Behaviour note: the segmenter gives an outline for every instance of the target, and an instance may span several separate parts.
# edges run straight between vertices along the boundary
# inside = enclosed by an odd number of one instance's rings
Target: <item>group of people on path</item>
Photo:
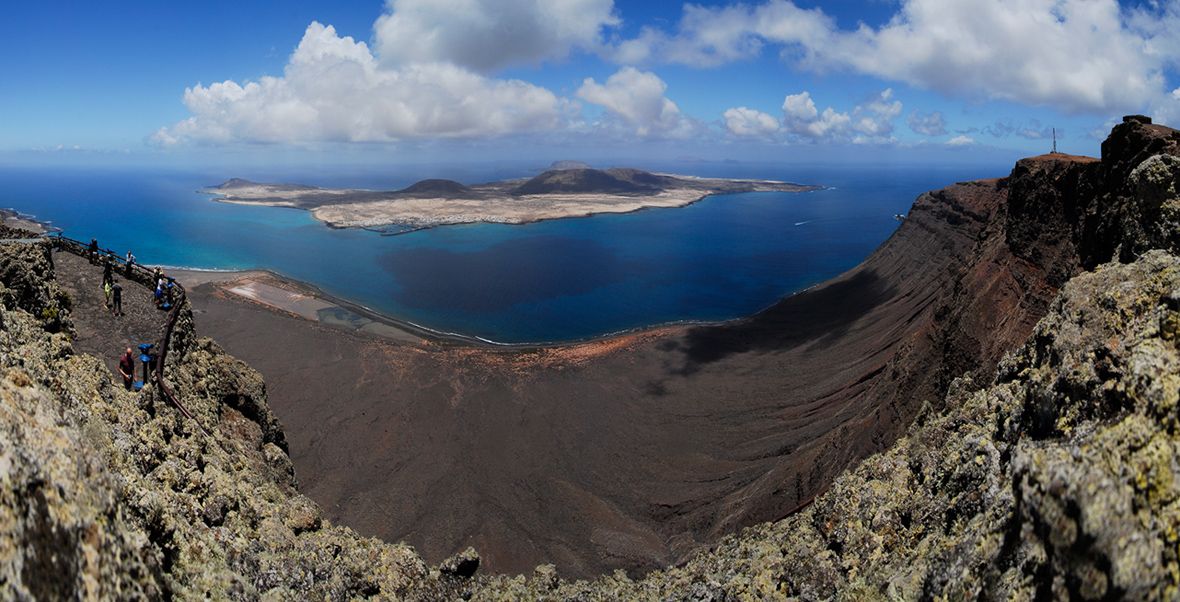
[[[122,302],[122,287],[120,283],[115,280],[113,273],[113,266],[110,256],[103,258],[103,272],[102,285],[106,302],[106,307],[117,317],[123,315]]]
[[[122,304],[122,286],[115,278],[114,257],[112,253],[101,251],[96,239],[92,238],[87,250],[87,256],[92,264],[97,264],[101,261],[103,269],[102,285],[105,301],[105,305],[116,317],[124,315]],[[161,269],[157,267],[153,274],[151,282],[154,287],[153,296],[156,307],[160,309],[169,309],[174,302],[173,298],[175,285],[175,281],[163,273]],[[136,259],[132,252],[128,251],[125,258],[124,274],[125,278],[131,278]]]
[[[173,302],[173,290],[175,286],[175,282],[164,274],[161,269],[157,267],[154,272],[153,276],[153,280],[155,284],[154,297],[157,308],[163,309],[170,308]]]
[[[91,263],[97,265],[100,261],[103,268],[102,285],[107,308],[116,316],[123,316],[122,299],[122,286],[115,277],[115,257],[113,253],[101,251],[96,239],[92,238],[86,254]],[[174,302],[176,284],[173,279],[165,275],[161,268],[157,267],[153,272],[151,282],[154,286],[153,296],[158,309],[169,309]],[[128,390],[132,390],[135,385],[136,356],[130,346],[119,359],[118,370],[124,386]],[[145,379],[149,371],[156,370],[157,355],[148,344],[142,358],[145,363]],[[125,277],[131,279],[136,260],[132,252],[128,251],[125,258]]]

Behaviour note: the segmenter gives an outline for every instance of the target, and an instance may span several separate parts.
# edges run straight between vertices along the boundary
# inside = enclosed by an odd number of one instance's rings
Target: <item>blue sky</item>
[[[776,0],[696,3],[608,0],[444,0],[233,2],[63,2],[8,5],[0,22],[0,56],[5,56],[0,86],[0,162],[90,161],[107,163],[366,162],[494,159],[505,156],[607,159],[643,155],[748,160],[866,160],[966,161],[1044,152],[1047,128],[1058,127],[1064,151],[1096,155],[1102,135],[1120,115],[1140,111],[1165,122],[1180,121],[1180,0],[1117,3],[1113,0],[883,0],[828,2]]]

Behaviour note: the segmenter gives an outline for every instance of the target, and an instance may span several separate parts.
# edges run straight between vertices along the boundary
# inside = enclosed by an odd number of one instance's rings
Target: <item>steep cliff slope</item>
[[[991,385],[981,388],[969,379],[956,380],[940,411],[928,407],[901,440],[840,478],[808,508],[784,520],[747,529],[682,565],[633,582],[620,574],[590,582],[562,583],[545,571],[530,578],[498,578],[477,593],[477,600],[710,600],[799,598],[856,600],[887,599],[1173,599],[1180,594],[1180,503],[1178,409],[1180,389],[1180,258],[1154,250],[1131,265],[1110,264],[1071,280],[1028,343],[1004,361]]]
[[[195,599],[256,599],[264,593],[277,599],[338,599],[374,595],[437,599],[455,595],[457,579],[428,569],[411,549],[364,538],[323,521],[318,506],[299,493],[278,424],[265,403],[265,387],[255,371],[223,353],[211,340],[195,338],[190,315],[183,316],[171,352],[179,361],[168,373],[183,401],[213,434],[206,436],[196,424],[186,421],[150,387],[138,396],[112,384],[111,374],[99,359],[72,351],[68,301],[54,280],[48,245],[9,243],[0,245],[0,599]]]
[[[816,385],[800,379],[803,396],[814,395],[853,373],[866,376],[798,411],[772,406],[734,408],[743,420],[728,422],[692,411],[693,396],[676,402],[680,420],[712,422],[719,437],[696,446],[698,490],[682,488],[692,475],[632,484],[670,500],[652,522],[668,532],[713,533],[760,521],[673,567],[633,580],[622,574],[566,583],[547,565],[527,577],[468,577],[478,563],[470,553],[431,570],[409,547],[367,539],[323,519],[318,506],[298,492],[281,430],[256,372],[195,334],[190,313],[182,316],[167,375],[208,436],[150,390],[135,396],[115,387],[100,360],[72,350],[69,302],[61,293],[45,246],[10,243],[0,245],[0,597],[347,599],[357,597],[428,599],[677,599],[1007,597],[1172,598],[1180,584],[1180,482],[1175,479],[1180,452],[1180,269],[1173,223],[1180,208],[1180,134],[1132,119],[1115,129],[1100,162],[1053,155],[1022,161],[1006,180],[963,184],[921,197],[891,244],[840,280],[739,323],[688,332],[665,349],[667,397],[692,376],[756,360],[761,367],[797,362],[810,369],[816,355],[876,348],[863,355],[848,355],[845,370]],[[839,478],[802,510],[782,520],[846,462],[882,448]],[[851,323],[822,312],[876,290]],[[936,288],[891,290],[881,284],[909,277]],[[818,420],[809,443],[791,448],[789,437]],[[709,447],[743,433],[747,443],[726,451]],[[641,475],[656,463],[637,469],[619,464],[617,478]],[[696,501],[716,493],[713,506],[675,501],[690,492]],[[1025,344],[999,362],[1008,339]],[[880,325],[872,315],[913,317]],[[658,440],[638,453],[659,452]],[[807,321],[790,310],[811,309]]]
[[[981,237],[980,254],[997,259],[978,263],[967,271],[965,298],[1004,300],[1003,284],[1032,282],[1051,290],[1056,282],[1068,282],[1026,343],[992,370],[975,370],[982,387],[969,376],[953,380],[946,398],[926,405],[902,438],[840,478],[810,506],[789,518],[745,530],[681,565],[634,582],[621,573],[591,582],[563,583],[548,574],[499,580],[479,594],[480,599],[768,599],[795,596],[805,599],[1174,599],[1180,595],[1180,435],[1177,430],[1180,376],[1180,260],[1175,256],[1180,206],[1180,133],[1133,116],[1117,127],[1103,147],[1102,162],[1052,154],[1019,162],[1010,178],[993,185],[1007,191],[1003,237]],[[951,354],[989,349],[977,337],[965,336],[994,322],[995,309],[974,301],[942,313],[952,326],[943,349]],[[1067,280],[1077,271],[1111,259],[1117,260]]]
[[[894,442],[925,403],[939,405],[950,383],[965,372],[988,376],[1004,353],[1023,343],[1066,279],[1111,257],[1120,237],[1138,228],[1132,204],[1119,211],[1131,171],[1146,159],[1143,148],[1167,149],[1172,130],[1132,121],[1115,129],[1103,160],[1052,154],[1023,161],[1004,179],[960,183],[921,196],[893,237],[851,272],[743,320],[719,325],[669,329],[571,347],[505,351],[462,347],[398,345],[330,332],[287,318],[212,301],[202,307],[202,330],[268,376],[272,404],[283,421],[304,491],[336,522],[388,541],[407,541],[433,563],[474,544],[489,571],[518,572],[552,561],[563,576],[592,576],[620,568],[636,573],[676,563],[743,527],[784,517],[812,500],[848,465]],[[276,348],[304,350],[293,357],[271,353]]]

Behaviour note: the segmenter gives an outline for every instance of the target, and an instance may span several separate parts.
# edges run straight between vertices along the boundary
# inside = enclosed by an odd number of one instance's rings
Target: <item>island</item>
[[[450,224],[487,223],[521,224],[544,220],[586,216],[603,213],[625,213],[647,208],[670,208],[686,206],[714,194],[757,192],[802,192],[816,190],[822,187],[770,180],[706,178],[658,173],[628,168],[596,169],[570,162],[559,162],[538,176],[468,186],[452,180],[426,179],[400,190],[333,189],[302,185],[261,183],[235,178],[203,191],[215,195],[215,200],[228,203],[299,208],[310,211],[315,218],[334,228],[390,229],[403,232]]]

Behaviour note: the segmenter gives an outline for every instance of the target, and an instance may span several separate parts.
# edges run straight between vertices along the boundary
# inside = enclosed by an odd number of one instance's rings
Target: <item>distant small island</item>
[[[452,180],[426,179],[398,191],[379,191],[359,189],[332,189],[301,185],[260,183],[234,178],[204,191],[217,196],[217,201],[230,203],[300,208],[310,211],[316,219],[336,228],[384,228],[395,226],[407,231],[445,225],[482,222],[514,224],[606,213],[626,213],[641,209],[682,207],[714,194],[754,192],[802,192],[816,190],[822,187],[768,180],[721,179],[653,173],[631,168],[594,169],[576,162],[558,162],[549,170],[535,177],[468,186]]]

